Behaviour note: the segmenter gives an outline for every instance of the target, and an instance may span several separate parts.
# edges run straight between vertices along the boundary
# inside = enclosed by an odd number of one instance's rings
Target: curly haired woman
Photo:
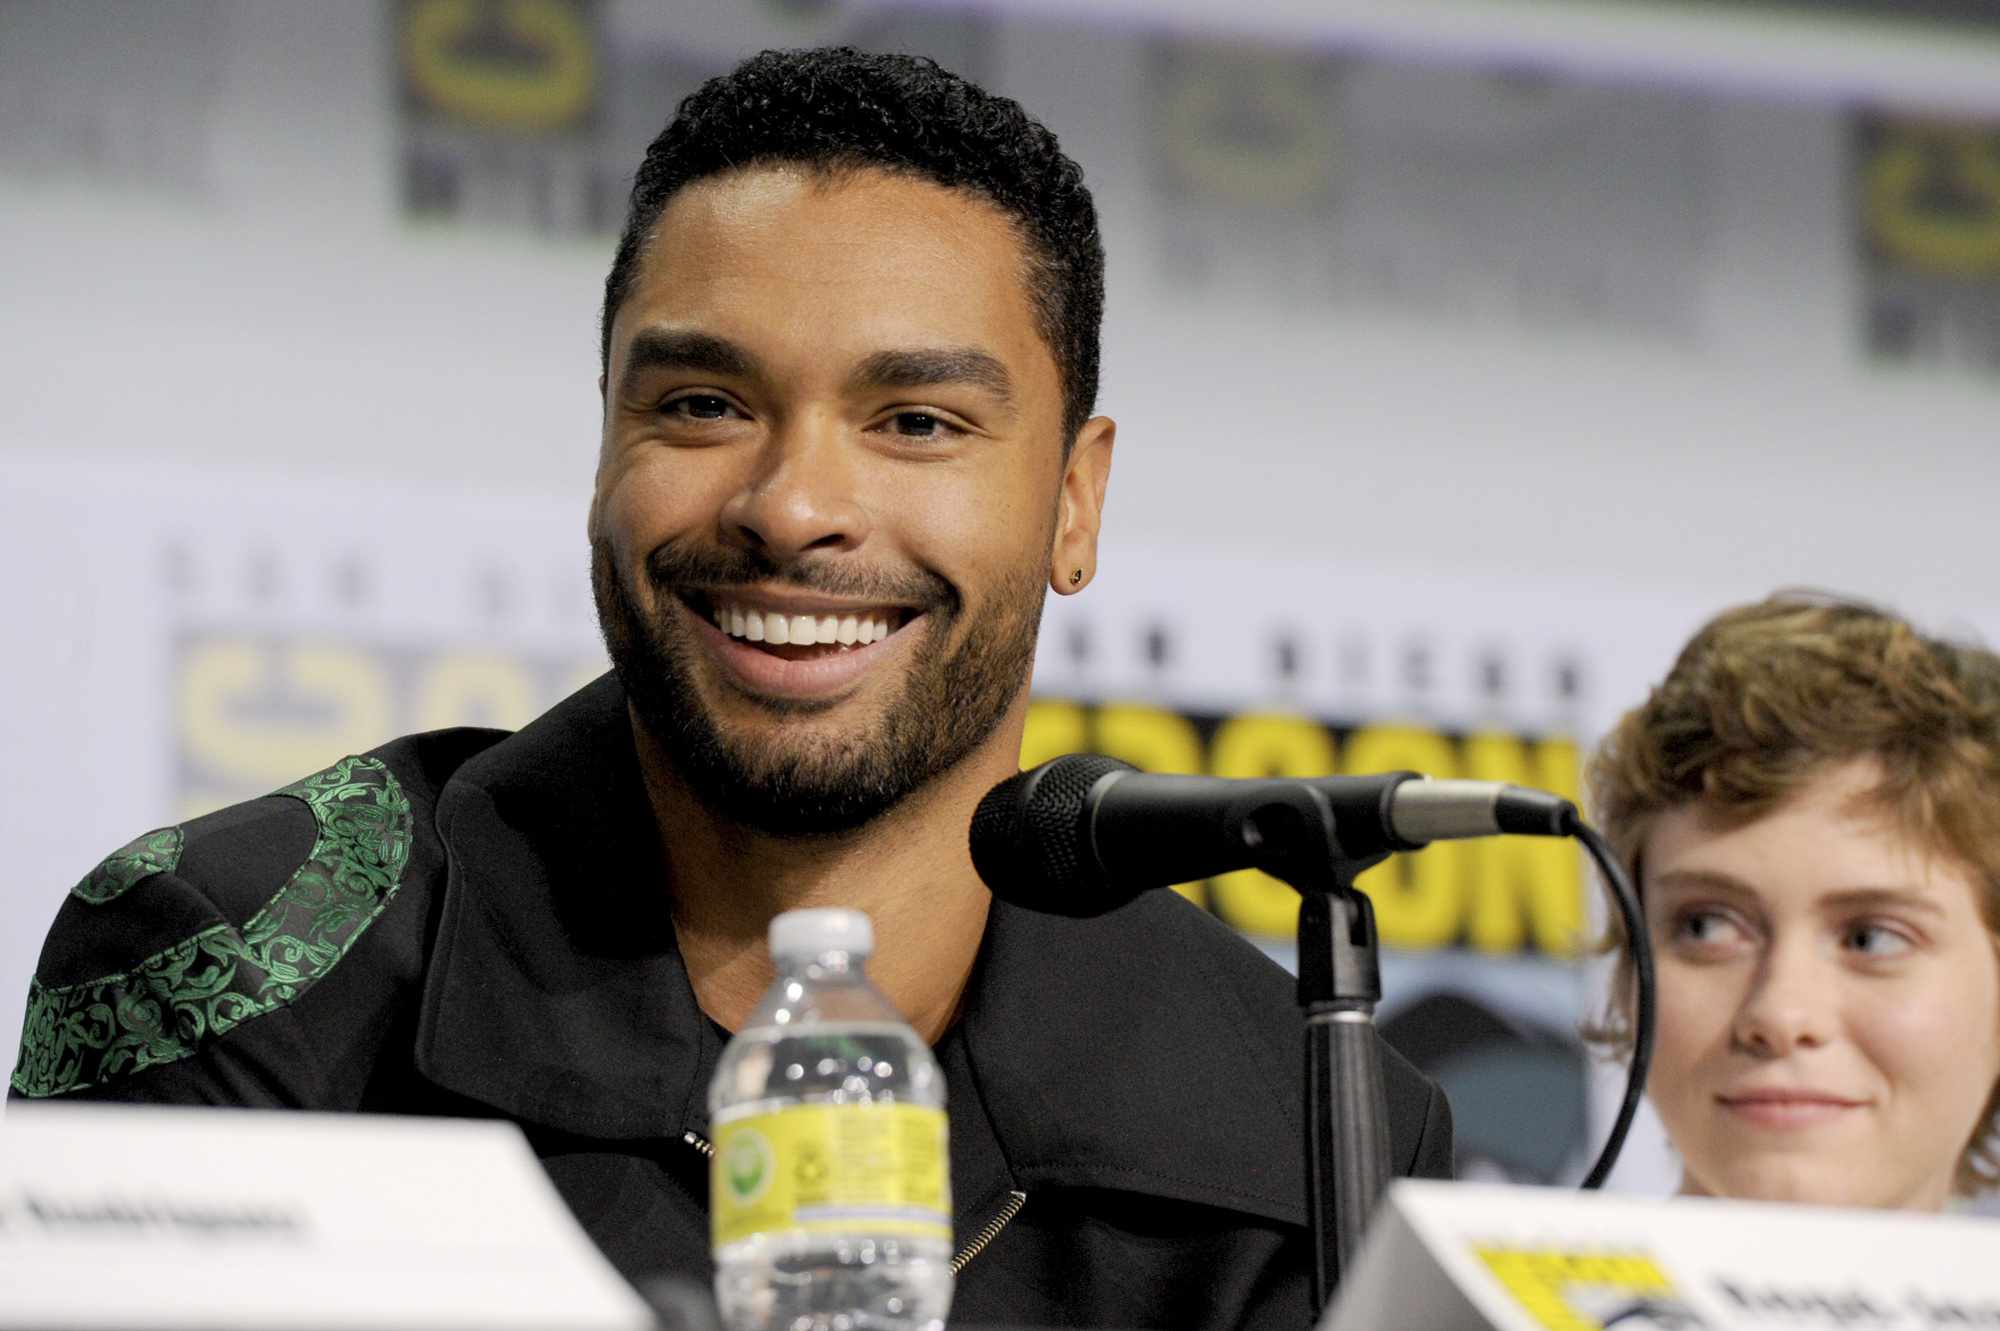
[[[1901,619],[1864,605],[1824,598],[1781,596],[1720,614],[1690,639],[1664,681],[1617,725],[1591,764],[1590,787],[1596,815],[1638,885],[1657,954],[1659,1013],[1650,1097],[1684,1165],[1682,1193],[1927,1210],[1991,1185],[2000,1171],[1994,1124],[2000,1053],[2000,659],[1983,650],[1923,636]],[[1622,967],[1596,1038],[1622,1047],[1630,1038],[1631,975]]]

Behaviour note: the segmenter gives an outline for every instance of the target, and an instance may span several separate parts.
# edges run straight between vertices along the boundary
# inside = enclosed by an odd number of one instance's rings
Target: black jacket
[[[663,872],[635,761],[622,690],[607,676],[514,735],[463,729],[406,737],[287,789],[141,838],[103,862],[65,901],[38,966],[13,1094],[499,1117],[519,1122],[581,1223],[629,1277],[671,1273],[709,1279],[705,1085],[725,1037],[697,1008],[660,889]],[[954,1202],[961,1245],[981,1247],[958,1275],[953,1321],[1051,1325],[1304,1328],[1310,1317],[1302,1151],[1302,1032],[1288,975],[1214,919],[1170,893],[1154,893],[1097,921],[1063,921],[995,903],[959,1024],[939,1047],[950,1098]],[[1399,1172],[1445,1177],[1451,1160],[1448,1108],[1440,1091],[1384,1046],[1394,1163]]]

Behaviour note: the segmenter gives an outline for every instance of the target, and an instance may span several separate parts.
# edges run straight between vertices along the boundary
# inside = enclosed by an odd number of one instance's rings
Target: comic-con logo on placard
[[[1706,1331],[1709,1325],[1680,1298],[1670,1278],[1651,1256],[1638,1252],[1610,1252],[1494,1245],[1474,1247],[1474,1252],[1501,1285],[1540,1326],[1552,1331]]]
[[[775,1155],[769,1142],[762,1133],[746,1128],[736,1133],[727,1148],[723,1161],[723,1176],[733,1201],[744,1204],[754,1202],[768,1190],[776,1170]]]

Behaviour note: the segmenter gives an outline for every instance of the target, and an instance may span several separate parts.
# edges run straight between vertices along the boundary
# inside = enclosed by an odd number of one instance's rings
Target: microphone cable
[[[1156,791],[1137,805],[1148,815],[1135,821],[1127,808],[1119,821],[1118,873],[1105,863],[1098,843],[1096,794],[1114,780],[1152,780],[1126,763],[1100,755],[1071,754],[1017,774],[988,791],[972,817],[970,836],[974,867],[996,894],[1028,909],[1075,917],[1100,915],[1147,891],[1181,880],[1165,867],[1195,855],[1201,876],[1231,868],[1257,866],[1273,834],[1259,825],[1260,788],[1264,783],[1197,777],[1159,778],[1190,795],[1184,806]],[[1651,942],[1637,891],[1607,841],[1579,817],[1573,804],[1543,791],[1470,782],[1430,782],[1412,773],[1388,775],[1405,779],[1362,801],[1359,830],[1366,851],[1414,850],[1435,840],[1515,834],[1574,837],[1594,863],[1623,924],[1635,982],[1633,1040],[1624,1091],[1611,1131],[1579,1188],[1600,1190],[1618,1159],[1643,1096],[1655,1046],[1656,986]],[[1396,828],[1391,791],[1476,786],[1533,797],[1504,818],[1498,799],[1479,825],[1437,821],[1438,808],[1428,808],[1425,822],[1410,832]],[[1238,789],[1248,802],[1232,816],[1208,817],[1209,805],[1225,811],[1227,790]],[[1192,826],[1198,834],[1186,843],[1164,835],[1169,824]],[[1261,866],[1290,881],[1277,865]]]
[[[1633,1040],[1624,1093],[1609,1135],[1590,1171],[1579,1186],[1583,1190],[1599,1190],[1618,1159],[1643,1094],[1654,1046],[1656,1017],[1654,964],[1649,934],[1635,888],[1613,851],[1597,831],[1578,820],[1572,835],[1587,849],[1605,883],[1625,926],[1628,953],[1634,964],[1636,993]]]

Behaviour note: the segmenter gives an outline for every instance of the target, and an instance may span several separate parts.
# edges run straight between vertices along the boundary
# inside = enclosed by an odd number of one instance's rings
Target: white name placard
[[[0,1118],[0,1328],[559,1327],[620,1331],[652,1325],[648,1309],[578,1227],[517,1129],[506,1123],[218,1109],[15,1103]]]
[[[1403,1181],[1392,1185],[1359,1257],[1322,1325],[1323,1331],[1374,1331],[1406,1327],[1437,1331],[1634,1331],[1655,1327],[1679,1331],[1964,1331],[2000,1328],[2000,1222],[1977,1218],[1696,1199],[1657,1200],[1532,1188]]]

